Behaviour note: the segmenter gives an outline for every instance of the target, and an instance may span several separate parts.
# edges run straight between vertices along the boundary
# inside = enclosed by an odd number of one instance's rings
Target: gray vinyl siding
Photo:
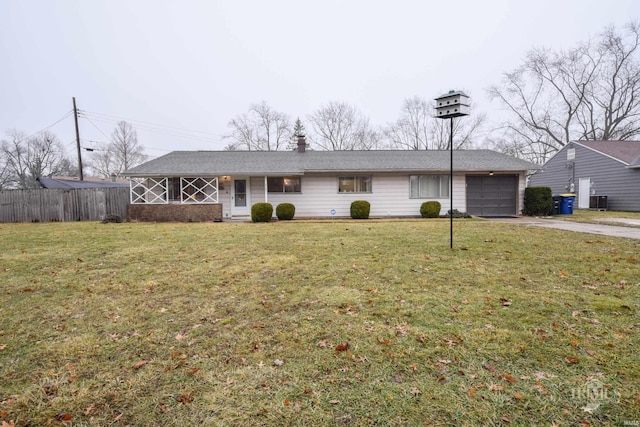
[[[547,186],[551,187],[553,194],[560,194],[569,192],[572,179],[575,184],[575,192],[578,196],[580,178],[590,178],[592,187],[597,195],[608,197],[608,209],[622,211],[640,211],[640,169],[628,169],[624,163],[578,144],[574,144],[576,151],[574,170],[570,168],[566,153],[566,146],[544,165],[544,169],[531,176],[529,186]]]

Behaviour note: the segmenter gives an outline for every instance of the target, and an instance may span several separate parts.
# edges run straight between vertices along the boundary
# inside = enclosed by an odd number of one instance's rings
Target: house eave
[[[154,173],[134,173],[136,174],[128,173],[123,175],[130,178],[153,178],[176,177],[209,177],[232,176],[257,177],[282,176],[294,176],[303,175],[303,173],[298,171],[294,172],[262,172],[222,171],[217,173],[205,172],[198,173],[196,172],[184,172],[180,173],[176,172]]]

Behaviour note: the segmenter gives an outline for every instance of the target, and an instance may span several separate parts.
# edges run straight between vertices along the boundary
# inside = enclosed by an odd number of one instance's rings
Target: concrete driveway
[[[534,226],[552,228],[577,232],[618,237],[636,239],[640,239],[640,228],[600,224],[581,223],[570,221],[532,217],[519,217],[517,218],[493,218],[490,220],[516,224],[520,224],[526,226]],[[629,225],[636,225],[630,221]],[[628,220],[633,221],[637,222],[637,220]]]

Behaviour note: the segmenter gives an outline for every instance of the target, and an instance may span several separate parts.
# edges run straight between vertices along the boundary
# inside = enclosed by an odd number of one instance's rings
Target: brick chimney
[[[297,144],[297,151],[300,153],[304,153],[306,149],[307,144],[306,143],[306,139],[304,135],[298,135]]]

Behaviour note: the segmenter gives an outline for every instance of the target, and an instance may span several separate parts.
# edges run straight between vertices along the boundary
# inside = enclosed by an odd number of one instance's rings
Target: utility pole
[[[75,128],[77,147],[78,160],[79,172],[79,177],[80,181],[84,180],[83,174],[83,170],[81,154],[81,148],[79,132],[78,121],[78,115],[76,105],[76,100],[73,96],[73,107],[75,123]]]

